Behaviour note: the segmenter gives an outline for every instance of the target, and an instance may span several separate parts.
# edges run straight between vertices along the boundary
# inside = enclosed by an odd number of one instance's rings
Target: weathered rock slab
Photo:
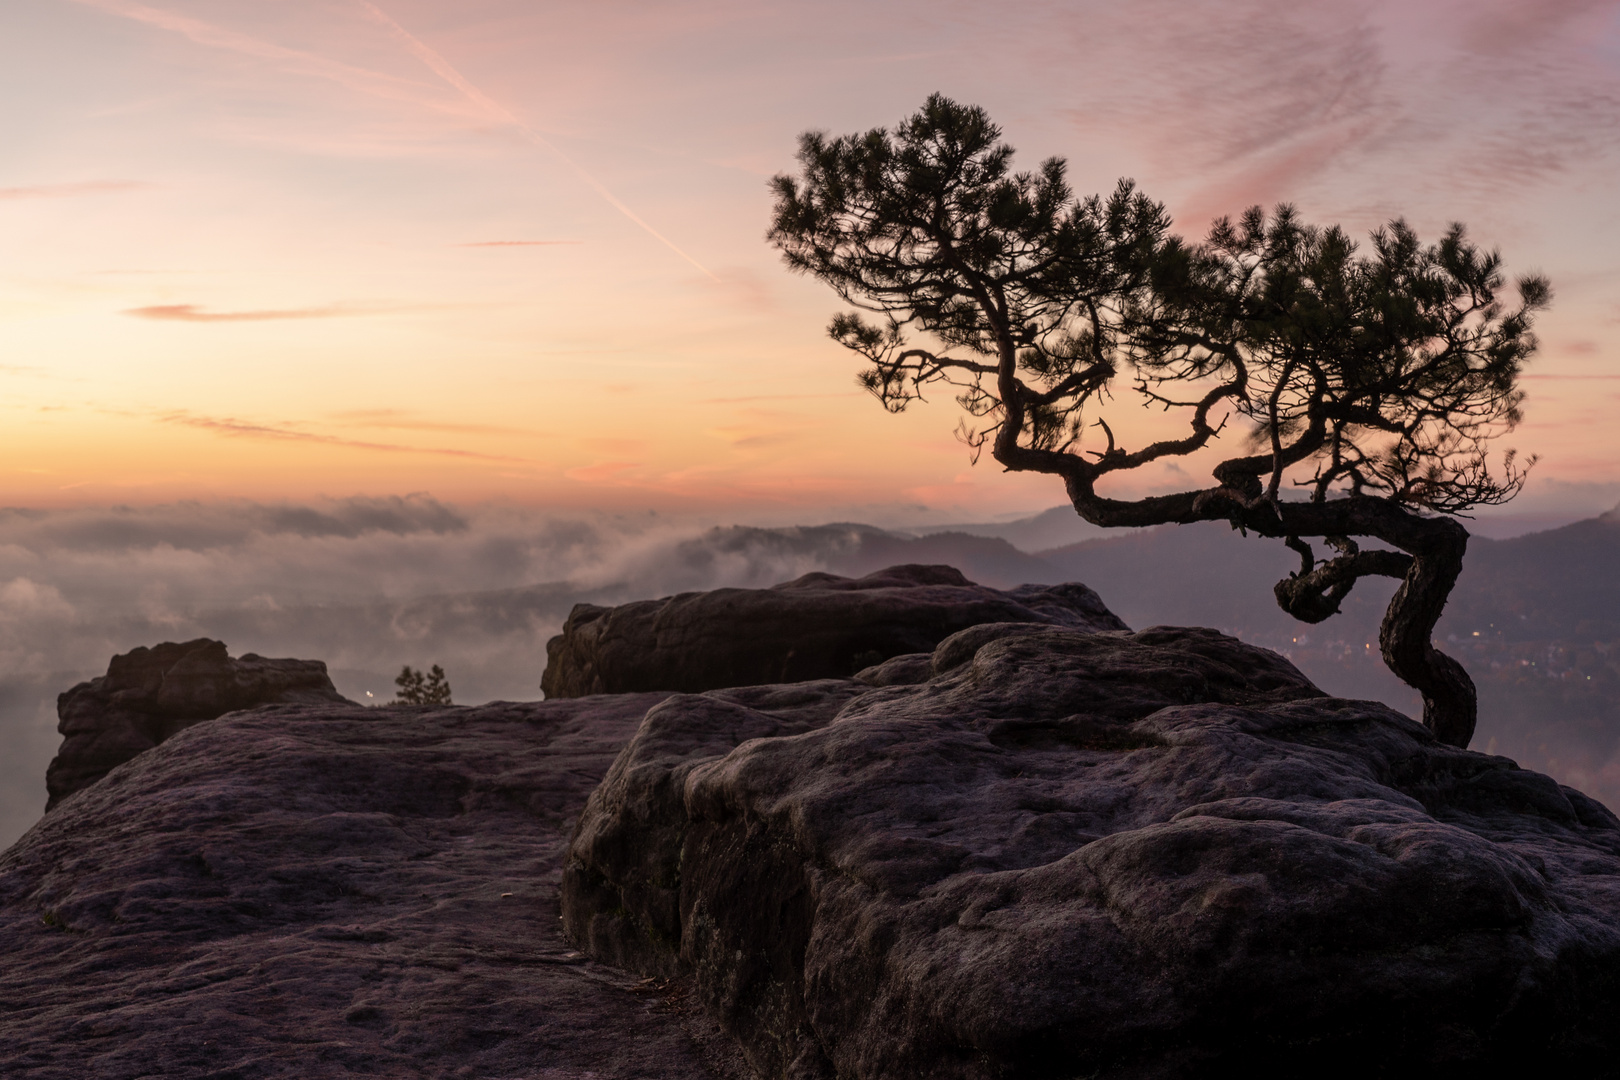
[[[702,1002],[742,1043],[760,1075],[802,1078],[1196,1077],[1214,1075],[1482,1075],[1482,1067],[1612,1075],[1620,1038],[1620,821],[1597,802],[1504,759],[1439,745],[1420,724],[1377,703],[1326,698],[1281,657],[1209,631],[1157,628],[1131,635],[1028,626],[974,629],[940,644],[926,673],[912,657],[894,676],[672,696],[651,711],[586,806],[563,878],[562,911],[570,936],[593,955],[652,974],[692,973]]]
[[[818,572],[766,589],[729,588],[607,607],[575,605],[560,635],[550,640],[542,686],[548,698],[660,690],[693,692],[730,687],[846,677],[898,655],[932,651],[942,639],[967,627],[985,623],[1043,623],[1096,631],[1127,629],[1089,587],[1075,583],[1051,586],[1025,585],[1006,592],[975,584],[949,566],[901,565],[855,579]]]
[[[79,684],[58,696],[59,731],[65,740],[47,770],[48,812],[70,795],[96,782],[112,769],[192,725],[233,711],[269,704],[354,704],[338,694],[321,660],[267,659],[250,653],[232,660],[224,643],[206,638],[183,643],[164,643],[113,656],[107,674]]]
[[[683,998],[683,983],[648,983],[584,957],[561,936],[555,888],[577,810],[658,694],[469,708],[281,706],[236,713],[183,730],[60,805],[0,857],[0,1077],[37,1079],[310,1077],[739,1078],[745,1074],[729,1042]]]

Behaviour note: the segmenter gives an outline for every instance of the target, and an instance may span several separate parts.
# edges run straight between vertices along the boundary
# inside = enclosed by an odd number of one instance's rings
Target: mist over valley
[[[443,665],[458,703],[538,699],[546,645],[576,602],[606,604],[721,587],[765,587],[818,569],[856,577],[896,563],[947,563],[984,585],[1084,581],[1133,628],[1162,624],[1210,626],[1285,654],[1329,694],[1377,699],[1413,715],[1421,709],[1415,693],[1389,674],[1378,653],[1377,627],[1396,582],[1370,578],[1351,594],[1340,615],[1313,627],[1295,621],[1275,606],[1270,587],[1298,564],[1282,544],[1240,535],[1219,522],[1109,534],[1081,522],[1066,506],[1011,521],[902,529],[850,523],[779,527],[720,525],[656,515],[555,515],[503,506],[457,507],[423,496],[274,505],[244,501],[131,508],[0,512],[0,735],[7,749],[0,765],[0,843],[9,843],[37,819],[44,804],[44,768],[57,749],[55,695],[104,671],[110,656],[143,645],[213,636],[233,652],[323,660],[342,694],[368,705],[390,701],[400,666]],[[1508,539],[1474,536],[1463,575],[1437,632],[1480,688],[1480,725],[1474,748],[1507,755],[1616,805],[1620,798],[1620,515],[1614,513]]]

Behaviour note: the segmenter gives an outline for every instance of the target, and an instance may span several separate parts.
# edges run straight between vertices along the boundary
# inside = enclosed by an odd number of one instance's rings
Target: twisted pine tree
[[[835,138],[811,132],[801,137],[799,175],[773,178],[774,218],[769,237],[791,268],[822,280],[858,311],[835,316],[829,333],[866,361],[859,381],[892,412],[902,411],[932,384],[950,385],[965,413],[957,434],[1010,470],[1055,474],[1081,518],[1102,527],[1216,521],[1288,544],[1301,567],[1274,587],[1280,606],[1310,624],[1333,616],[1360,577],[1377,574],[1402,579],[1380,626],[1381,653],[1391,671],[1422,694],[1425,724],[1445,743],[1466,747],[1476,723],[1475,687],[1459,662],[1435,649],[1431,635],[1461,568],[1469,534],[1455,515],[1513,498],[1526,478],[1509,450],[1497,475],[1487,467],[1487,443],[1520,420],[1520,367],[1536,348],[1531,319],[1551,298],[1546,280],[1530,275],[1516,281],[1517,303],[1505,300],[1499,256],[1474,247],[1459,224],[1426,245],[1399,219],[1373,233],[1365,254],[1338,228],[1307,225],[1288,205],[1218,222],[1199,245],[1171,236],[1165,210],[1124,180],[1109,197],[1074,198],[1058,158],[1029,174],[1011,171],[1012,153],[984,111],[936,95],[897,128]],[[1121,500],[1098,492],[1099,481],[1156,462],[1216,450],[1229,430],[1242,445],[1212,467],[1212,485],[1165,495]],[[1119,445],[1102,409],[1117,395],[1182,417],[1182,434],[1131,448]],[[1363,550],[1358,537],[1386,545]]]

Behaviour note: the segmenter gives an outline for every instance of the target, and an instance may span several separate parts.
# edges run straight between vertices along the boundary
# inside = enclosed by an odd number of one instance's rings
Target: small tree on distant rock
[[[935,96],[896,129],[834,138],[811,132],[801,138],[801,175],[774,177],[775,213],[769,238],[792,268],[824,280],[848,303],[877,317],[838,314],[829,333],[868,362],[859,379],[890,411],[899,412],[935,383],[951,386],[967,415],[958,432],[977,454],[985,446],[1006,469],[1058,475],[1080,517],[1099,526],[1141,526],[1214,520],[1286,542],[1302,565],[1274,590],[1283,609],[1312,624],[1333,615],[1359,578],[1378,574],[1402,579],[1380,629],[1381,654],[1394,673],[1423,694],[1425,722],[1442,741],[1466,747],[1475,726],[1475,689],[1462,666],[1433,647],[1431,635],[1460,569],[1469,533],[1452,515],[1511,499],[1525,479],[1510,450],[1499,475],[1487,468],[1485,444],[1520,420],[1519,368],[1536,348],[1530,321],[1551,296],[1544,278],[1520,278],[1517,305],[1505,302],[1499,257],[1471,245],[1459,224],[1428,246],[1401,220],[1376,231],[1364,256],[1340,229],[1309,226],[1288,206],[1217,222],[1202,245],[1172,237],[1165,209],[1123,181],[1109,198],[1073,199],[1059,158],[1030,173],[1011,173],[1011,151],[983,110]],[[1246,444],[1213,467],[1213,486],[1139,499],[1110,499],[1096,485],[1114,474],[1204,451],[1231,425]],[[1137,402],[1185,416],[1184,434],[1127,450],[1100,412],[1122,383]],[[1354,537],[1373,537],[1395,550],[1361,550]],[[1320,538],[1337,553],[1320,560],[1306,538]],[[1284,485],[1304,489],[1305,499],[1284,499]],[[1093,430],[1100,448],[1081,447]]]
[[[442,667],[436,664],[425,674],[406,665],[394,681],[397,687],[396,702],[408,704],[452,705],[451,690]]]

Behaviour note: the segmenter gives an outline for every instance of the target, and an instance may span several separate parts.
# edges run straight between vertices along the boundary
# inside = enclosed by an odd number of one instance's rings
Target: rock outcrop
[[[1135,634],[1028,625],[976,628],[854,679],[671,696],[651,710],[586,806],[563,873],[561,909],[569,935],[595,957],[653,975],[691,974],[699,999],[742,1044],[760,1076],[799,1078],[1200,1077],[1214,1075],[1480,1075],[1482,1069],[1610,1075],[1620,1042],[1620,820],[1594,800],[1501,758],[1439,745],[1420,724],[1377,703],[1327,698],[1281,657],[1208,630],[1157,628]]]
[[[135,731],[149,742],[47,815],[0,860],[0,1075],[25,1077],[527,1076],[645,1078],[1188,1078],[1212,1075],[1455,1076],[1521,1071],[1609,1075],[1620,1044],[1620,819],[1587,797],[1500,758],[1439,745],[1419,723],[1375,703],[1328,698],[1283,658],[1205,629],[1125,630],[1084,586],[985,591],[937,569],[908,567],[853,582],[818,574],[734,603],[683,596],[580,620],[574,676],[598,680],[669,668],[613,666],[635,640],[703,664],[702,643],[734,650],[707,673],[786,666],[784,642],[805,640],[838,677],[681,693],[606,694],[529,704],[362,709],[284,671],[281,694],[316,694],[315,703],[270,705],[196,724],[205,712],[252,705],[287,661],[230,660],[215,641],[137,650],[62,698],[64,735]],[[855,626],[899,624],[907,594],[923,628],[914,637],[837,638],[835,593]],[[693,612],[769,612],[778,614],[704,639]],[[984,606],[954,634],[934,635],[950,596]],[[116,719],[68,732],[69,715]]]
[[[1007,591],[976,585],[950,566],[900,565],[855,580],[818,571],[768,589],[719,589],[609,607],[575,605],[561,633],[547,644],[548,663],[541,684],[548,698],[661,690],[693,692],[730,687],[844,677],[898,655],[929,651],[950,634],[983,623],[1038,622],[1095,631],[1127,629],[1089,588],[1080,584],[1028,585]]]
[[[58,696],[59,731],[65,740],[47,770],[48,812],[70,795],[96,782],[112,769],[192,725],[233,711],[268,704],[354,704],[337,693],[321,660],[266,659],[250,653],[231,660],[224,643],[206,638],[183,643],[165,643],[113,656],[106,675],[79,684]]]
[[[747,1074],[727,1039],[687,1001],[684,983],[645,982],[583,956],[561,936],[555,889],[574,816],[643,715],[662,695],[472,707],[271,706],[192,727],[122,766],[48,815],[0,858],[0,1076],[22,1080],[363,1077],[610,1078],[617,1080],[742,1080]]]

